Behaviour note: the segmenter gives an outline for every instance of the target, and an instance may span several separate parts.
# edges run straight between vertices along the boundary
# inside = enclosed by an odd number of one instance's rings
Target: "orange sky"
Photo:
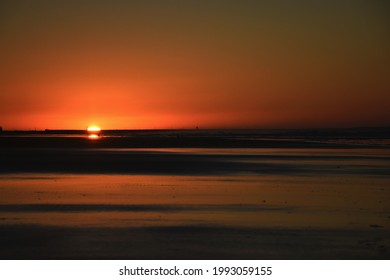
[[[322,3],[315,1],[278,1],[266,4],[261,1],[48,1],[15,1],[1,1],[0,39],[0,125],[5,129],[83,129],[92,123],[108,129],[199,128],[270,128],[369,126],[390,125],[390,70],[389,18],[385,12],[389,7],[384,1],[326,1],[331,3]]]

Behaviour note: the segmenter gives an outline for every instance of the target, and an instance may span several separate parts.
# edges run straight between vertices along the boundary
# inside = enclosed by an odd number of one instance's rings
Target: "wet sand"
[[[376,229],[359,230],[301,229],[246,228],[206,227],[202,226],[160,227],[127,228],[61,227],[29,225],[0,226],[1,235],[0,244],[2,249],[0,255],[2,259],[389,259],[389,232]]]
[[[73,139],[62,139],[62,146],[45,147],[52,139],[28,143],[27,139],[23,148],[3,142],[0,151],[2,162],[0,182],[0,258],[5,259],[388,259],[390,255],[390,151],[385,149],[350,146],[346,148],[331,145],[303,148],[305,141],[295,148],[274,146],[265,148],[160,147],[156,148],[112,147],[97,147],[91,142],[86,142],[87,147],[73,147]]]

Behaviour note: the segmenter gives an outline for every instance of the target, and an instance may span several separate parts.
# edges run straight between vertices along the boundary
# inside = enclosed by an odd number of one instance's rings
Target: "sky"
[[[81,0],[1,0],[0,5],[0,125],[5,129],[83,129],[92,124],[108,129],[254,128],[288,128],[386,126],[390,125],[390,31],[389,2],[384,0],[293,1],[201,0],[196,1],[150,0],[97,0],[93,1]]]

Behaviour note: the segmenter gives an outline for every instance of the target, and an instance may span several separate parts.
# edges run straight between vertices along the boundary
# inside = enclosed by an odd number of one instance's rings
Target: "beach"
[[[145,132],[141,135],[103,134],[99,140],[90,140],[86,135],[7,135],[0,137],[0,152],[2,161],[0,185],[0,258],[5,259],[388,259],[390,254],[390,149],[381,143],[373,145],[371,141],[334,141],[337,137],[323,141],[312,139],[273,135],[264,138],[255,133],[242,132],[229,134],[218,132],[204,134],[194,131],[190,133],[166,132]]]

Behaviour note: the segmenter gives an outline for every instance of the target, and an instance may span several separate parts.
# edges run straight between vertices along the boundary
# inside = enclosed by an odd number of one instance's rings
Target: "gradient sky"
[[[194,1],[132,0],[83,1],[1,0],[0,5],[0,125],[5,129],[83,129],[92,123],[108,129],[196,128],[285,128],[375,126],[390,125],[390,22],[388,1],[341,1],[255,1],[203,0]]]

